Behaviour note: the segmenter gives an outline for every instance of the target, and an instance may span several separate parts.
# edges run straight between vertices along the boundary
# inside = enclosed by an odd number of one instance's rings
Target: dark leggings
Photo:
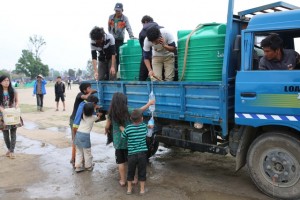
[[[36,94],[37,104],[38,107],[42,108],[43,106],[43,96],[45,95],[41,94]]]
[[[14,150],[16,142],[16,132],[17,128],[12,128],[8,130],[3,130],[3,135],[6,146],[10,152],[14,152]]]

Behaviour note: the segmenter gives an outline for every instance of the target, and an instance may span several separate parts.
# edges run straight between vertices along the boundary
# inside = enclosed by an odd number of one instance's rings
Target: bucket
[[[4,108],[3,114],[3,118],[5,125],[16,125],[20,123],[21,112],[20,108],[6,108],[5,110]]]

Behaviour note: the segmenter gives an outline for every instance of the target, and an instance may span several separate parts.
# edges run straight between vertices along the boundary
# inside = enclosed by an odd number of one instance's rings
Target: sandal
[[[6,155],[5,153],[6,157],[10,157],[10,153],[12,152],[8,151],[7,151]]]
[[[84,168],[80,167],[76,167],[75,170],[75,172],[79,173],[84,171]]]
[[[86,171],[93,171],[93,170],[95,163],[93,163],[91,167],[85,168]]]
[[[132,191],[126,191],[128,192],[125,194],[130,195],[132,194]]]

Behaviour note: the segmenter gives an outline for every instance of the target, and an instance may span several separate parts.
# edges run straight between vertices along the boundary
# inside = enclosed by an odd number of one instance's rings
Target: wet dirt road
[[[0,200],[13,199],[121,199],[179,199],[224,200],[266,200],[270,199],[259,191],[252,182],[245,168],[237,173],[234,172],[235,166],[235,159],[230,156],[222,156],[205,153],[191,152],[187,150],[173,148],[169,149],[160,146],[156,155],[151,158],[147,170],[147,179],[146,186],[150,191],[143,196],[138,195],[138,187],[134,188],[134,194],[126,196],[126,188],[118,186],[118,174],[114,158],[114,149],[112,145],[105,146],[106,139],[103,129],[104,122],[96,124],[91,135],[92,147],[92,153],[94,157],[95,167],[92,172],[75,173],[70,164],[71,145],[70,130],[68,126],[68,118],[71,112],[74,100],[78,90],[73,87],[71,91],[67,91],[67,112],[55,111],[54,96],[51,92],[54,88],[48,88],[49,92],[45,98],[46,109],[43,113],[35,111],[35,101],[31,96],[31,89],[19,89],[21,106],[25,123],[24,127],[18,129],[16,149],[16,159],[10,159],[4,156],[6,149],[2,135],[0,135]]]

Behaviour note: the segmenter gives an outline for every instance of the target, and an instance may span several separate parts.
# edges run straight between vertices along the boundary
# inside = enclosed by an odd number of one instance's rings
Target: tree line
[[[23,74],[24,75],[32,80],[39,74],[41,74],[45,77],[51,77],[53,78],[59,75],[63,76],[76,77],[83,75],[83,71],[79,69],[77,71],[70,69],[63,74],[53,69],[49,69],[48,65],[43,63],[40,57],[43,50],[46,45],[46,42],[42,36],[34,35],[29,37],[29,42],[28,49],[23,49],[21,56],[18,61],[15,65],[15,69],[11,72],[4,70],[0,70],[0,75],[4,74],[12,76],[10,75],[14,74],[17,78],[18,77]],[[87,63],[85,77],[93,77],[93,71],[92,64],[91,60],[88,60]]]

